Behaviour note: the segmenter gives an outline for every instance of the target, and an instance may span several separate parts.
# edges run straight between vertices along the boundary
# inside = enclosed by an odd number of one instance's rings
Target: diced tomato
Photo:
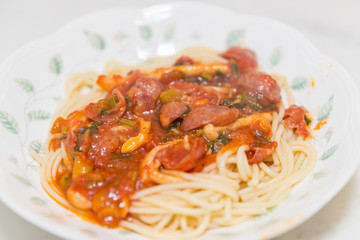
[[[269,75],[261,72],[248,72],[241,74],[238,80],[238,83],[244,86],[254,90],[259,94],[263,94],[266,98],[272,102],[276,103],[280,101],[281,100],[281,96],[280,94],[281,90],[276,80]]]
[[[61,147],[61,143],[59,138],[55,137],[56,138],[52,138],[49,143],[49,150],[55,151]]]
[[[193,59],[187,56],[181,56],[181,57],[177,59],[174,65],[174,66],[185,65],[193,65],[194,63]]]
[[[124,79],[119,75],[108,76],[104,75],[100,75],[98,78],[96,83],[103,89],[107,91],[110,91],[118,85],[122,83],[122,79]]]
[[[181,91],[187,94],[190,93],[198,91],[201,88],[200,85],[188,82],[185,82],[178,81],[171,83],[169,86],[169,88],[174,90]]]
[[[196,165],[198,161],[202,158],[206,151],[205,146],[205,140],[198,138],[192,139],[188,138],[190,139],[188,144],[191,146],[189,150],[185,145],[185,140],[181,141],[181,142],[167,148],[162,149],[156,154],[155,158],[159,159],[163,166],[167,169],[172,170],[187,171],[193,169]]]
[[[50,131],[51,134],[60,133],[62,133],[62,131],[65,125],[65,121],[62,117],[58,117],[54,122],[51,130]]]
[[[111,157],[111,153],[115,152],[115,151],[120,145],[120,139],[118,134],[114,131],[113,131],[106,126],[99,126],[98,129],[98,133],[93,136],[92,139],[92,143],[87,153],[87,157],[91,160],[94,161],[94,165],[97,167],[101,167],[106,166],[107,162]]]
[[[301,106],[292,105],[287,109],[285,111],[284,120],[285,126],[292,129],[296,129],[297,134],[305,137],[309,137],[310,133],[307,127],[305,120],[306,109],[305,108]]]
[[[177,71],[170,71],[172,72],[167,72],[163,74],[162,75],[159,80],[161,83],[165,83],[168,84],[174,81],[177,81],[183,79],[183,74],[181,72]]]
[[[240,70],[245,71],[252,71],[256,70],[257,66],[256,54],[252,51],[251,50],[237,47],[231,47],[225,52],[221,55],[223,57],[229,59],[234,59],[237,63],[239,67]]]
[[[227,107],[213,105],[207,104],[203,104],[205,105],[200,105],[192,109],[191,111],[184,119],[181,126],[182,131],[186,132],[192,130],[202,127],[208,124],[212,124],[215,126],[224,126],[233,122],[238,118],[238,109],[231,109]]]
[[[91,103],[86,106],[84,110],[85,116],[94,121],[105,122],[118,120],[122,116],[126,109],[126,104],[124,96],[121,94],[120,90],[116,89],[114,89],[111,94],[111,95],[103,99],[102,99],[95,103]]]
[[[155,103],[162,89],[162,85],[161,84],[157,79],[149,77],[144,76],[137,79],[136,83],[133,85],[129,91],[129,98],[131,98],[135,103],[134,112],[140,115],[144,115],[147,112],[154,109],[156,107]]]
[[[190,107],[189,110],[188,108],[184,103],[180,102],[170,102],[163,105],[160,111],[160,115],[159,118],[162,126],[165,128],[169,127],[172,122],[177,119],[183,117],[183,114],[188,110],[190,111]]]
[[[207,104],[218,105],[220,104],[221,98],[220,94],[215,90],[211,89],[207,89],[205,90],[199,91],[189,96],[188,101],[189,105],[192,106]]]

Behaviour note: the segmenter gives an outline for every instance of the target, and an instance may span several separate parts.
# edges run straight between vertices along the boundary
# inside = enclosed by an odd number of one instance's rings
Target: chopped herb
[[[132,172],[131,179],[132,185],[131,183],[131,188],[134,189],[135,189],[137,177],[138,177],[138,172]]]
[[[263,107],[260,103],[253,101],[247,98],[246,100],[247,102],[250,106],[252,108],[255,110],[261,110]]]
[[[115,96],[112,96],[106,99],[102,99],[100,100],[96,103],[97,107],[101,109],[98,114],[99,117],[103,117],[103,116],[113,112],[116,105],[116,100]]]
[[[95,187],[97,186],[95,185],[97,185],[95,181],[91,180],[89,180],[88,182],[87,180],[86,187],[87,189],[91,189]]]
[[[155,117],[153,119],[154,121],[159,123],[160,122],[159,118]]]
[[[122,154],[110,153],[111,156],[115,159],[119,160],[124,158],[128,158],[132,155],[130,154]]]
[[[188,115],[188,114],[191,110],[189,106],[187,105],[185,105],[187,109],[181,116],[184,117],[187,115]]]
[[[231,59],[230,62],[230,70],[231,76],[236,78],[237,77],[240,75],[240,71],[239,67],[237,63],[234,59]]]
[[[123,97],[125,98],[126,106],[126,108],[131,108],[132,104],[132,103],[131,99],[127,96]]]
[[[224,145],[223,143],[219,142],[218,143],[215,139],[215,141],[209,142],[208,145],[212,152],[213,153],[217,153]]]
[[[118,177],[114,180],[113,185],[118,185],[120,182],[121,178],[119,177]]]
[[[80,133],[83,134],[88,130],[89,130],[89,135],[91,136],[97,133],[98,131],[98,127],[99,123],[95,123],[94,125],[88,127],[84,127],[80,129]]]
[[[204,85],[208,85],[208,82],[205,80],[207,79],[205,79],[200,76],[186,76],[186,78],[184,80],[187,82],[194,83],[192,84]]]
[[[66,133],[68,130],[68,128],[67,127],[63,127],[62,132],[62,133]]]
[[[61,141],[66,139],[67,137],[68,136],[64,135],[62,136],[61,136],[59,140]]]
[[[236,94],[236,99],[245,100],[246,96],[245,93],[241,93],[237,95]]]
[[[101,109],[98,115],[100,116],[98,117],[103,117],[105,115],[109,114],[111,112],[110,109],[104,108],[102,109]]]
[[[246,105],[250,106],[253,109],[257,111],[259,111],[263,109],[264,107],[259,103],[259,99],[254,100],[254,99],[250,97],[243,93],[238,95],[237,94],[236,98],[241,100],[241,103],[246,104],[240,108],[242,108]],[[276,106],[275,107],[276,109]]]
[[[277,109],[276,104],[272,103],[267,106],[267,107],[269,111],[275,111]],[[310,121],[311,123],[311,120]]]
[[[181,137],[181,136],[170,134],[168,135],[164,135],[166,136],[162,137],[161,141],[163,142],[167,142],[173,140],[182,138]]]
[[[236,99],[234,98],[224,98],[223,100],[222,98],[220,105],[223,106],[227,106],[228,105]]]
[[[121,124],[126,125],[132,127],[134,127],[137,123],[138,122],[129,119],[123,118],[119,118],[117,122]]]
[[[215,153],[215,144],[214,146],[215,142],[211,141],[213,142],[210,142],[207,144],[210,149],[211,149],[212,153]]]
[[[313,120],[309,119],[305,114],[304,119],[305,121],[307,126],[309,126],[312,121]]]
[[[102,124],[98,122],[94,122],[93,125],[86,127],[80,128],[80,131],[76,133],[75,132],[76,138],[76,144],[74,148],[74,151],[80,152],[84,149],[81,148],[83,147],[79,145],[81,142],[82,135],[86,133],[89,129],[89,135],[91,136],[97,133],[98,131],[98,126]]]
[[[64,188],[64,190],[69,188],[69,183],[71,180],[71,178],[70,178],[68,173],[66,171],[61,177],[59,183],[62,188],[63,190]]]
[[[74,147],[74,151],[79,152],[81,152],[82,151],[82,147],[78,145],[77,145]]]
[[[204,129],[200,129],[196,131],[195,136],[197,137],[201,137],[202,136],[204,131],[202,130]]]
[[[172,136],[173,135],[167,135],[163,137],[162,137],[161,141],[164,142],[168,142]]]
[[[226,135],[221,135],[214,141],[218,141],[224,144],[225,145],[230,142],[232,141],[232,139],[225,136]]]
[[[269,145],[271,145],[271,142],[266,135],[265,135],[261,132],[256,130],[255,132],[255,136],[254,143],[256,146]]]
[[[218,138],[213,141],[208,143],[209,148],[211,149],[212,153],[216,153],[217,152],[225,145],[231,141],[232,141],[232,139],[227,137],[224,135],[220,135]]]
[[[139,127],[136,127],[135,130],[137,133],[139,131]]]
[[[188,63],[187,62],[179,61],[181,62],[177,62],[173,65],[176,66],[188,65]]]
[[[114,96],[112,96],[109,98],[109,102],[112,107],[115,107],[117,103],[116,104],[116,100]]]
[[[242,103],[235,103],[230,105],[229,108],[235,108],[240,109],[246,106],[245,102],[240,102]]]
[[[215,75],[219,77],[225,77],[225,74],[223,73],[218,69],[217,71],[216,69]]]
[[[170,133],[168,132],[172,131],[172,129],[180,129],[180,124],[181,126],[182,119],[178,119],[180,118],[177,119],[171,123],[169,127],[165,130],[165,133]]]
[[[184,94],[182,91],[177,91],[170,89],[165,91],[164,91],[160,93],[160,98],[161,102],[166,103],[174,101],[180,101]]]
[[[201,76],[202,77],[205,79],[210,80],[214,77],[209,73],[205,72],[203,72]]]

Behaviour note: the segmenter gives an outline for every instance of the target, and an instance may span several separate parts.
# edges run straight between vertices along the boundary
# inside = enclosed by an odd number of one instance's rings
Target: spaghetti
[[[316,162],[317,154],[309,139],[309,117],[305,108],[294,105],[294,100],[285,78],[259,72],[255,54],[247,49],[232,47],[221,55],[207,48],[201,47],[187,49],[180,55],[152,62],[150,66],[143,65],[130,68],[111,61],[106,68],[107,75],[98,76],[94,73],[77,74],[67,83],[66,98],[55,115],[42,162],[41,181],[47,193],[62,205],[103,225],[110,227],[123,227],[148,237],[159,239],[181,239],[197,237],[210,229],[238,224],[275,206],[285,199],[293,187],[311,172]],[[280,86],[287,92],[290,107],[286,109],[281,101]],[[90,93],[82,93],[83,87],[91,87]],[[173,66],[164,68],[175,61]]]

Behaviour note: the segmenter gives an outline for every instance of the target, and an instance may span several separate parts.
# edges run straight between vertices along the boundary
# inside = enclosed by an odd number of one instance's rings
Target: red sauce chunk
[[[285,124],[288,128],[295,129],[297,134],[305,137],[309,137],[310,133],[308,129],[306,124],[305,117],[307,111],[304,107],[300,106],[292,105],[287,109],[285,110],[284,121]]]
[[[273,135],[270,121],[256,116],[247,126],[235,127],[238,119],[254,114],[277,111],[281,103],[280,88],[275,80],[270,75],[257,71],[257,62],[255,53],[248,49],[233,47],[224,52],[221,56],[228,60],[227,64],[223,63],[218,67],[199,64],[189,57],[183,56],[176,60],[173,67],[156,69],[153,73],[143,73],[137,70],[131,72],[125,76],[115,75],[108,76],[99,75],[97,84],[107,92],[106,96],[98,101],[89,103],[82,109],[73,112],[66,117],[60,117],[55,120],[50,131],[52,138],[49,143],[49,148],[53,151],[60,149],[63,157],[56,180],[60,189],[74,207],[88,212],[100,223],[109,227],[117,227],[122,219],[127,218],[132,196],[136,191],[158,184],[155,180],[149,180],[145,175],[153,168],[159,172],[169,170],[188,172],[200,172],[209,165],[216,163],[217,153],[222,149],[247,145],[251,148],[246,153],[249,164],[256,164],[261,162],[272,154],[277,146],[276,141],[271,141]],[[305,108],[292,105],[285,112],[284,120],[287,127],[296,129],[296,133],[305,137],[310,135],[304,119],[306,112]],[[153,156],[148,164],[149,155]],[[208,133],[212,128],[213,135]]]
[[[245,71],[252,71],[256,70],[257,66],[256,54],[252,51],[251,50],[237,47],[231,47],[225,52],[221,55],[223,57],[229,59],[234,59],[237,63],[239,67],[240,70]]]
[[[185,56],[181,56],[181,57],[177,59],[174,65],[174,66],[185,65],[193,65],[194,63],[193,59],[189,58],[191,57]]]
[[[233,140],[233,144],[238,145],[249,145],[250,149],[247,153],[248,161],[251,164],[258,163],[264,160],[267,156],[271,155],[277,146],[277,142],[273,141],[269,141],[272,135],[272,131],[270,123],[265,120],[258,119],[251,124],[249,128],[241,128],[230,133],[229,136]]]
[[[197,162],[202,158],[206,151],[205,146],[205,140],[198,138],[191,138],[189,137],[178,143],[172,146],[160,150],[155,157],[155,159],[159,159],[162,164],[166,169],[173,170],[187,171],[192,169],[196,167]]]
[[[190,112],[184,119],[181,127],[182,131],[186,132],[192,130],[202,127],[208,124],[212,124],[216,126],[223,126],[231,123],[235,121],[238,117],[238,109],[231,109],[223,106],[219,106],[207,104],[203,104],[205,105],[200,105],[193,108]]]

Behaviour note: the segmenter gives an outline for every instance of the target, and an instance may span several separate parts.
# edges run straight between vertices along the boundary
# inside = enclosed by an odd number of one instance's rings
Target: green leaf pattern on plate
[[[53,97],[53,100],[56,102],[58,102],[62,100],[62,98],[58,96],[54,96],[56,97]]]
[[[0,111],[0,121],[7,130],[12,133],[17,134],[18,134],[18,124],[16,120],[10,115],[6,112],[4,111]]]
[[[33,186],[32,185],[29,180],[28,180],[22,176],[21,176],[17,174],[12,173],[12,174],[14,177],[15,178],[20,182],[25,185],[29,187]]]
[[[38,120],[45,120],[50,119],[51,115],[50,113],[40,110],[35,110],[28,112],[28,117],[29,121]]]
[[[324,171],[320,171],[315,173],[314,172],[314,176],[313,174],[314,179],[320,179],[326,176],[328,174]]]
[[[276,208],[277,207],[273,207],[268,209],[267,210],[264,214],[257,215],[252,218],[254,219],[259,219],[263,217],[267,216],[273,212]]]
[[[245,30],[243,29],[236,29],[232,31],[227,35],[226,42],[226,46],[228,47],[236,45],[239,45],[240,42],[244,40],[245,34]]]
[[[328,102],[321,107],[319,111],[317,120],[320,121],[321,121],[327,118],[330,114],[333,108],[334,97],[334,93],[328,100]]]
[[[20,88],[27,93],[35,92],[34,91],[34,87],[32,83],[27,79],[23,78],[17,78],[19,79],[15,79],[15,81]]]
[[[292,82],[291,87],[293,90],[302,90],[311,85],[310,84],[310,83],[308,79],[304,77],[299,77],[295,78]]]
[[[39,140],[36,140],[32,141],[29,145],[29,151],[34,151],[39,154],[41,151],[42,144],[41,143]]]
[[[40,198],[36,197],[31,197],[30,200],[33,204],[40,206],[46,205],[46,201]]]
[[[173,39],[175,35],[175,25],[172,25],[166,29],[164,35],[164,37],[165,41],[169,41]]]
[[[49,62],[49,70],[53,73],[57,75],[60,75],[62,71],[62,61],[60,55],[55,55],[57,56],[52,57]]]
[[[339,144],[337,144],[333,146],[328,149],[321,155],[320,160],[325,160],[332,156],[336,151],[338,148]]]
[[[201,37],[200,33],[197,31],[196,31],[192,33],[189,37],[193,39],[194,40],[199,40]]]
[[[106,45],[106,43],[103,37],[100,35],[96,33],[93,33],[88,31],[84,31],[84,34],[87,36],[88,40],[92,47],[93,47],[98,50],[104,50]]]
[[[40,173],[41,169],[42,168],[38,165],[34,165],[33,164],[29,165],[30,168],[35,171],[39,173]]]
[[[124,39],[128,37],[128,35],[122,32],[120,32],[116,33],[113,37],[114,39],[118,41],[122,41]]]
[[[142,25],[144,26],[139,26],[139,29],[141,37],[145,40],[149,40],[151,38],[152,34],[151,28],[148,26],[146,25]]]
[[[280,46],[278,46],[272,53],[270,57],[270,64],[273,66],[275,66],[279,64],[282,59],[282,52]]]
[[[329,142],[331,138],[334,133],[332,129],[333,128],[329,128],[326,132],[324,136],[324,138],[325,138],[327,142]]]
[[[129,231],[124,229],[120,229],[119,232],[121,234],[125,234],[125,235],[129,234],[133,234],[134,232],[133,231]]]
[[[227,237],[227,238],[235,235],[239,235],[237,233],[229,232],[216,232],[212,234],[221,238],[223,237]]]
[[[14,163],[15,166],[17,166],[17,160],[14,156],[10,156],[8,159],[10,162]]]

